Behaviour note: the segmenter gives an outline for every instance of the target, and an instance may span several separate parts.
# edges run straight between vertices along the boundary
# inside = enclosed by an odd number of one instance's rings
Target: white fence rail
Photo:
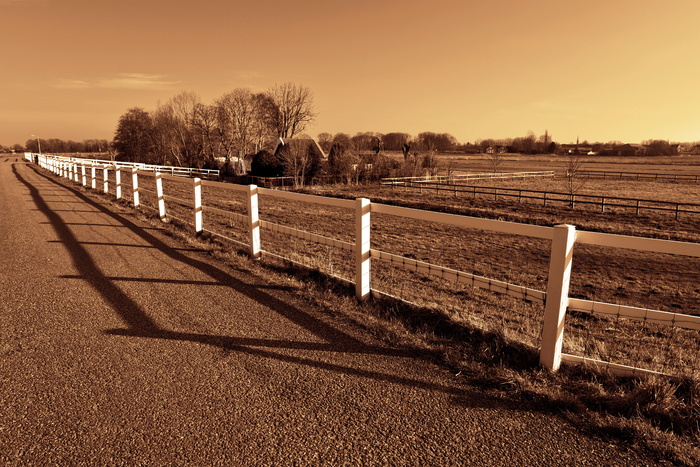
[[[106,167],[135,168],[142,171],[163,173],[175,176],[213,178],[219,179],[220,171],[215,169],[204,169],[158,165],[139,163],[120,161],[109,161],[97,159],[86,159],[63,156],[49,155],[44,154],[44,156],[52,158],[55,164],[77,164],[80,166],[99,168]],[[25,159],[32,160],[35,156],[39,158],[39,154],[25,152]]]
[[[254,185],[243,186],[203,180],[194,177],[192,184],[192,223],[196,234],[207,230],[203,215],[202,186],[214,186],[221,189],[236,191],[245,194],[247,215],[226,212],[245,225],[247,241],[245,245],[252,257],[275,254],[265,251],[260,239],[260,228],[353,252],[355,272],[354,284],[357,298],[363,301],[373,294],[383,294],[371,287],[371,259],[387,261],[397,267],[447,279],[544,305],[540,354],[540,365],[557,371],[562,361],[576,363],[584,362],[604,366],[615,372],[625,374],[656,373],[648,369],[628,366],[562,353],[564,322],[567,310],[600,315],[610,314],[615,316],[695,330],[700,330],[700,317],[661,311],[579,299],[569,297],[569,284],[575,243],[669,254],[700,258],[700,244],[581,231],[567,225],[549,227],[492,220],[392,206],[372,202],[367,199],[346,200],[261,188]],[[547,240],[551,241],[549,274],[546,292],[380,251],[370,248],[372,214],[381,214],[487,231]],[[259,219],[258,200],[260,194],[288,200],[344,208],[354,212],[355,242],[351,243]],[[85,169],[92,166],[80,160],[70,161],[52,156],[43,155],[38,157],[38,163],[44,168],[93,190],[97,186],[93,183],[88,185]],[[176,178],[155,172],[158,217],[165,221],[168,215],[163,190],[162,178]],[[140,205],[138,176],[146,173],[134,167],[128,169],[132,176],[132,199],[135,207]],[[119,173],[126,168],[103,165],[104,192],[107,192],[107,170],[116,170],[117,198],[121,197]],[[90,176],[93,181],[97,178],[94,168]]]
[[[504,172],[476,173],[430,176],[408,177],[381,178],[380,184],[385,185],[402,184],[408,182],[413,182],[417,183],[424,182],[435,182],[448,183],[460,181],[492,180],[509,179],[542,178],[553,178],[555,175],[554,171],[531,171],[527,172]]]

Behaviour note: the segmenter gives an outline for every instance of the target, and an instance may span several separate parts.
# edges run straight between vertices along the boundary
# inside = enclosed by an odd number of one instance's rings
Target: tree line
[[[119,119],[113,143],[117,159],[164,165],[199,167],[214,167],[222,163],[237,172],[245,171],[244,161],[246,157],[273,148],[278,138],[292,138],[302,132],[314,119],[313,96],[309,88],[291,83],[285,83],[271,88],[265,92],[256,93],[246,88],[237,88],[225,94],[210,104],[205,104],[193,92],[182,92],[150,112],[138,107],[131,108]]]
[[[27,151],[36,153],[40,152],[53,153],[108,153],[111,149],[111,142],[104,139],[88,139],[81,141],[65,140],[54,138],[47,139],[41,138],[33,138],[27,140],[24,146],[17,144],[10,146],[0,146],[0,152],[22,152]]]

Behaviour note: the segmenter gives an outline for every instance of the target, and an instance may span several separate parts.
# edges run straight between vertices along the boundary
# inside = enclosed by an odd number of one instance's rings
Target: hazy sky
[[[696,0],[400,0],[285,0],[0,0],[0,144],[23,143],[32,136],[80,140],[91,138],[112,139],[119,117],[133,106],[150,110],[182,91],[194,91],[207,104],[236,87],[248,87],[259,92],[284,81],[302,84],[313,90],[318,117],[309,134],[365,131],[418,133],[422,131],[449,132],[462,142],[549,132],[560,144],[580,140],[639,142],[644,139],[700,140],[700,1]]]

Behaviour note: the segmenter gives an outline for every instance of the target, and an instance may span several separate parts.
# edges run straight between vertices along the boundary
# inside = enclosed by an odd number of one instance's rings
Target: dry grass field
[[[333,313],[343,313],[398,345],[410,345],[435,354],[483,388],[543,399],[554,410],[564,410],[579,423],[589,424],[668,458],[681,465],[700,461],[698,446],[700,415],[700,339],[697,332],[675,327],[632,321],[616,316],[594,316],[573,312],[567,314],[564,352],[657,371],[675,376],[637,380],[618,380],[592,369],[565,367],[558,375],[548,375],[538,370],[537,361],[543,306],[398,267],[375,259],[372,266],[372,286],[402,300],[381,300],[360,306],[353,304],[352,293],[331,279],[335,276],[353,280],[353,253],[265,230],[261,231],[262,249],[311,268],[304,271],[294,269],[306,279],[298,285],[300,294]],[[375,214],[372,218],[372,248],[539,290],[546,290],[550,242],[521,236],[506,235]],[[579,245],[575,250],[571,297],[696,315],[700,315],[700,259]],[[444,194],[407,192],[377,185],[310,187],[308,193],[347,198],[366,197],[376,202],[540,225],[573,224],[579,229],[696,242],[700,241],[699,219],[674,218],[662,213],[634,213],[612,210],[603,213],[582,209],[453,196]],[[352,210],[284,200],[267,195],[260,195],[260,216],[263,220],[349,242],[354,242],[354,214]],[[243,193],[207,185],[203,191],[206,238],[229,249],[247,245],[244,220],[235,215],[247,212]],[[602,190],[609,196],[622,193],[653,195],[665,200],[675,200],[674,193],[697,199],[699,186],[679,183],[644,183],[590,180],[585,187],[593,193]],[[172,221],[192,233],[192,181],[164,180],[168,215]],[[140,177],[141,199],[145,213],[156,207],[153,177]],[[498,181],[500,186],[547,184],[550,190],[559,180]],[[124,197],[130,198],[130,179],[123,178]],[[288,264],[272,261],[268,265],[287,270]]]
[[[405,219],[387,215],[374,215],[372,219],[372,248],[397,255],[543,291],[546,287],[550,242],[522,236],[499,234]],[[575,253],[570,296],[576,298],[700,316],[700,259],[592,246],[578,246]],[[612,209],[602,213],[586,209],[489,200],[380,187],[352,186],[310,187],[312,193],[351,198],[365,196],[377,202],[541,225],[569,223],[586,230],[696,242],[700,241],[700,220],[686,217],[677,220],[663,212],[648,212],[641,215]],[[453,321],[487,331],[501,333],[510,340],[538,349],[542,315],[542,305],[491,293],[375,260],[372,269],[373,288],[426,308],[437,310]],[[572,312],[568,318],[564,352],[691,378],[700,378],[699,343],[695,332],[628,321],[617,316],[592,318],[588,315]],[[283,200],[266,195],[260,195],[260,216],[263,220],[349,242],[354,242],[354,214],[352,210]],[[353,258],[351,252],[264,230],[261,239],[264,250],[305,265],[328,275],[353,280]],[[204,191],[205,229],[246,245],[245,222],[235,216],[246,214],[245,195],[236,191],[207,186]],[[663,182],[636,182],[614,183],[608,180],[588,180],[585,188],[593,194],[636,196],[654,196],[659,200],[674,201],[676,192],[688,200],[700,201],[700,187],[694,184]],[[165,180],[169,214],[191,223],[189,184]],[[553,189],[561,179],[488,182],[493,185],[534,189]],[[154,194],[148,191],[149,177],[143,177],[142,201],[155,207]]]

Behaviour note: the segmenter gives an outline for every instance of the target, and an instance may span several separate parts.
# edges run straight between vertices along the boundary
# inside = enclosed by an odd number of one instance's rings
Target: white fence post
[[[86,167],[84,164],[81,164],[81,168],[82,184],[83,186],[87,186],[87,182]]]
[[[203,230],[203,218],[202,195],[202,182],[200,178],[193,178],[194,198],[194,213],[195,233],[200,234]]]
[[[361,301],[366,300],[369,296],[371,290],[370,253],[370,220],[371,204],[369,199],[365,198],[356,198],[355,205],[356,210],[355,215],[356,232],[355,239],[355,252],[356,264],[355,277],[356,298]]]
[[[561,353],[563,338],[565,316],[569,300],[569,289],[573,254],[576,232],[574,225],[555,225],[553,232],[548,282],[541,340],[540,359],[540,365],[552,371],[558,370],[561,362]]]
[[[158,172],[155,172],[155,178],[157,198],[158,202],[159,216],[160,220],[164,222],[166,221],[166,212],[164,196],[163,188],[162,173]]]
[[[74,179],[76,183],[78,183],[80,182],[80,178],[78,165],[77,163],[73,163],[74,171]]]
[[[135,207],[139,207],[139,200],[138,177],[138,173],[137,175],[138,170],[135,166],[132,170],[132,176],[133,198],[133,203]]]
[[[247,192],[247,203],[249,227],[250,251],[250,256],[256,259],[261,256],[260,223],[258,209],[258,187],[255,185],[249,185]]]
[[[106,195],[109,191],[109,184],[108,179],[109,181],[108,169],[105,165],[103,168],[103,191]]]
[[[121,199],[122,197],[121,175],[121,169],[119,166],[115,166],[115,193],[116,199]]]
[[[91,167],[91,187],[93,190],[96,189],[96,168],[93,164]]]

